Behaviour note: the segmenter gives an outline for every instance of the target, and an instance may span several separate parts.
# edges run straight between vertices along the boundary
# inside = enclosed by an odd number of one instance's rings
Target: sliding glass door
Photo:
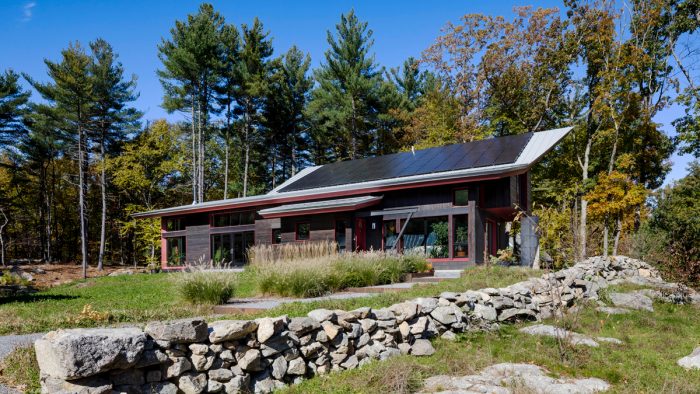
[[[249,231],[247,232],[242,232],[215,234],[211,235],[211,252],[212,260],[216,263],[220,263],[238,265],[242,265],[247,262],[247,249],[254,244],[254,232]]]

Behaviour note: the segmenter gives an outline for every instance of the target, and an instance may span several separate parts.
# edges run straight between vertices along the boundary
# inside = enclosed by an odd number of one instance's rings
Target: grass
[[[39,369],[35,354],[33,347],[19,347],[13,351],[4,359],[0,363],[0,384],[17,388],[26,393],[40,393]]]
[[[179,292],[183,299],[193,304],[214,305],[222,304],[233,296],[238,282],[238,277],[237,273],[221,271],[201,270],[197,270],[193,272],[176,273],[176,285]]]
[[[424,378],[438,374],[464,375],[477,373],[485,367],[502,362],[532,363],[544,367],[554,375],[580,378],[595,377],[608,381],[612,386],[611,393],[697,393],[700,387],[700,371],[687,371],[675,364],[678,359],[689,354],[700,342],[700,312],[695,306],[654,303],[655,313],[635,312],[625,315],[606,315],[588,307],[576,319],[575,330],[588,335],[616,337],[624,341],[624,345],[603,344],[597,348],[579,347],[569,348],[563,356],[555,338],[526,336],[516,330],[522,326],[504,326],[496,333],[471,333],[460,335],[457,342],[438,340],[434,341],[436,352],[433,356],[422,358],[402,356],[383,362],[374,362],[362,368],[312,379],[284,391],[290,393],[366,393],[381,392],[404,393],[416,391],[421,387]]]

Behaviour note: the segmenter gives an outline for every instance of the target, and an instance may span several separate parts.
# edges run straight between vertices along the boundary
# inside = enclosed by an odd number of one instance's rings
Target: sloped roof
[[[286,216],[293,214],[294,216],[315,213],[322,211],[347,211],[362,208],[376,204],[382,200],[383,196],[361,196],[355,197],[315,201],[302,203],[288,204],[261,210],[257,212],[264,218],[272,218]]]
[[[133,214],[134,217],[148,217],[169,216],[188,213],[306,201],[325,198],[366,194],[399,187],[416,187],[429,182],[452,182],[479,177],[495,177],[526,171],[568,134],[572,127],[483,140],[415,151],[342,162],[306,168],[267,194],[240,198],[212,201]]]

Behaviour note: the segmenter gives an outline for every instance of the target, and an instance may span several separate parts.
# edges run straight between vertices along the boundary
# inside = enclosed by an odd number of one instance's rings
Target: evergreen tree
[[[90,72],[92,60],[77,42],[62,50],[62,62],[56,63],[45,59],[48,70],[48,74],[52,82],[44,84],[28,79],[43,98],[53,105],[54,117],[62,120],[61,128],[67,138],[71,139],[75,145],[79,176],[78,184],[79,188],[78,194],[82,267],[83,271],[83,277],[87,277],[88,251],[87,215],[86,198],[87,197],[89,152],[88,135],[94,110],[93,79]]]
[[[215,102],[215,87],[219,83],[222,53],[221,36],[225,23],[223,16],[214,10],[212,4],[201,4],[197,14],[188,16],[186,21],[176,21],[175,27],[171,29],[171,40],[164,39],[159,46],[159,56],[165,69],[157,71],[165,92],[163,106],[169,111],[189,111],[191,124],[193,200],[195,203],[204,201],[204,174],[205,146],[209,136],[207,131],[210,113],[216,111]]]
[[[340,160],[349,158],[353,159],[371,155],[375,152],[377,139],[377,116],[380,111],[380,91],[382,79],[374,58],[369,52],[373,44],[372,33],[366,22],[361,22],[352,10],[346,15],[342,15],[340,23],[336,25],[335,35],[327,31],[327,40],[330,47],[325,53],[325,62],[315,74],[318,85],[312,93],[312,98],[307,109],[307,114],[312,122],[315,157],[317,163]]]
[[[98,261],[98,270],[102,270],[105,250],[107,207],[107,196],[106,155],[110,152],[116,152],[120,145],[125,140],[127,132],[134,129],[142,113],[127,105],[137,99],[137,95],[134,91],[137,77],[133,76],[129,80],[124,79],[124,70],[122,64],[116,60],[117,56],[109,43],[101,38],[90,44],[92,50],[93,60],[91,68],[91,73],[94,80],[93,89],[94,100],[93,137],[99,148],[100,165],[101,217],[100,243]]]
[[[25,111],[25,106],[29,100],[30,93],[23,90],[18,83],[19,75],[11,70],[6,70],[4,74],[0,74],[0,148],[12,143],[23,128],[22,121],[22,117]]]
[[[267,93],[270,70],[270,58],[273,53],[272,41],[268,38],[270,32],[264,32],[263,26],[259,19],[255,18],[251,26],[242,25],[243,40],[241,52],[240,73],[240,85],[236,93],[237,106],[236,111],[241,118],[241,138],[243,149],[243,178],[242,193],[243,197],[247,196],[250,188],[250,170],[253,154],[257,153],[258,149],[263,142],[262,128],[264,107]],[[255,173],[261,174],[263,170],[261,169]],[[255,160],[259,165],[262,160]]]
[[[273,71],[271,76],[264,116],[268,143],[272,187],[292,176],[307,164],[308,158],[306,152],[308,148],[308,133],[304,111],[313,82],[308,73],[310,65],[310,57],[299,50],[296,46],[292,46],[284,56],[274,61]]]

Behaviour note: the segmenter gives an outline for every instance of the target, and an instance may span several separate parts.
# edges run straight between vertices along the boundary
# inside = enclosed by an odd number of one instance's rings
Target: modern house
[[[519,210],[529,214],[531,207],[530,169],[569,132],[570,127],[533,133],[522,134],[341,162],[306,168],[267,194],[162,209],[136,214],[135,217],[160,217],[162,221],[162,266],[166,269],[201,260],[213,260],[245,264],[247,247],[253,244],[273,244],[335,240],[342,251],[395,249],[402,252],[424,253],[435,267],[461,268],[480,262],[507,246],[506,223],[513,220]]]

